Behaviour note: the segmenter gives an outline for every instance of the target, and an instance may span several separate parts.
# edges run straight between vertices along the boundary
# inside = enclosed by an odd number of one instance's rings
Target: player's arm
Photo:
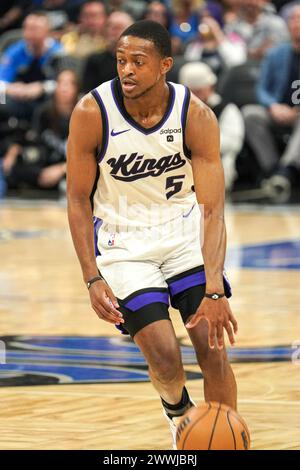
[[[191,158],[196,196],[201,208],[203,229],[202,252],[204,261],[206,278],[206,293],[224,293],[223,278],[223,273],[226,249],[226,230],[224,216],[224,202],[225,198],[224,179],[224,174],[220,156],[220,146],[219,127],[214,113],[196,97],[192,96],[187,118],[186,135],[186,143],[192,154]],[[227,332],[231,343],[234,344],[234,337],[230,323],[232,323],[235,332],[237,332],[237,324],[230,309],[227,299],[223,297],[217,300],[204,298],[195,314],[186,326],[194,327],[202,317],[206,318],[209,324],[209,341],[210,347],[214,346],[216,335],[218,342],[218,347],[222,348],[224,344],[223,335],[223,327]]]
[[[94,99],[91,95],[86,95],[76,106],[71,117],[67,151],[67,184],[68,218],[74,245],[81,267],[85,282],[97,276],[98,272],[94,248],[93,216],[90,198],[95,181],[97,170],[96,154],[101,145],[102,139],[102,125],[100,112]],[[92,284],[89,290],[92,305],[99,317],[112,323],[120,322],[120,312],[110,304],[109,299],[117,307],[117,300],[106,282],[99,281]]]

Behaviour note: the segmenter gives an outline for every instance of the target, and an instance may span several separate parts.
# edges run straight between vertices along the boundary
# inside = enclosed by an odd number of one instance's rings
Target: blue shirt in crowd
[[[29,83],[33,81],[46,80],[52,79],[51,72],[51,68],[46,67],[50,61],[50,60],[59,55],[63,55],[63,47],[59,42],[51,38],[47,38],[47,48],[43,55],[36,57],[31,53],[25,41],[21,40],[10,46],[4,53],[0,62],[0,81],[11,83],[18,81]]]

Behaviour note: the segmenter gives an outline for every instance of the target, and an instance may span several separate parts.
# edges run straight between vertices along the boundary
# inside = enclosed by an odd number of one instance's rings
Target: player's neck
[[[132,117],[138,121],[148,120],[147,119],[152,117],[151,116],[160,114],[163,116],[165,112],[168,103],[169,95],[169,88],[166,82],[161,82],[156,85],[144,95],[136,99],[126,99],[124,96],[124,105],[127,111]]]

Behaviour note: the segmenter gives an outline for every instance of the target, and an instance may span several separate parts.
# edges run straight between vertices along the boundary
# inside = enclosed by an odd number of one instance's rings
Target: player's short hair
[[[151,20],[142,20],[136,22],[130,26],[121,34],[120,38],[126,36],[132,36],[151,41],[154,45],[159,53],[163,57],[169,57],[172,55],[171,48],[171,39],[169,34],[166,28],[159,23]]]

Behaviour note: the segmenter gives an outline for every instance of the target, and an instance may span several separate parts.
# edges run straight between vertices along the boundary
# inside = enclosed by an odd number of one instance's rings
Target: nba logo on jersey
[[[108,246],[114,246],[115,240],[115,233],[111,233],[108,241]]]
[[[167,138],[167,142],[173,142],[174,140],[174,136],[170,135],[168,135]]]

